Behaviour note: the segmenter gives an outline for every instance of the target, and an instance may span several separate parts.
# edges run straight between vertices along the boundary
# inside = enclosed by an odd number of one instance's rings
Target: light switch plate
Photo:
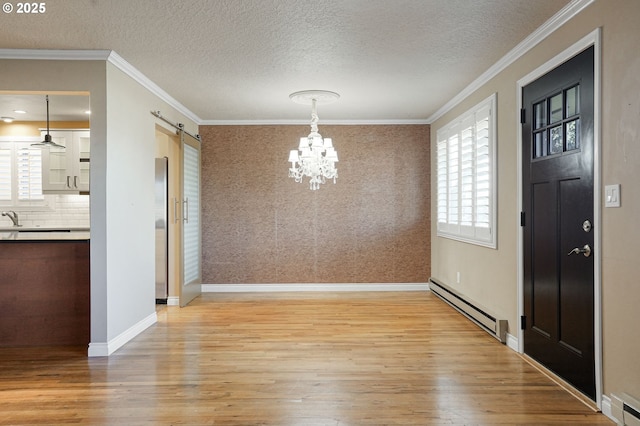
[[[620,184],[616,184],[612,185],[605,185],[605,208],[616,207],[621,207],[621,199]]]

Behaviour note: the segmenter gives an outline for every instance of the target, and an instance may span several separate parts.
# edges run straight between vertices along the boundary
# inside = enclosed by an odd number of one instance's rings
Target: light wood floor
[[[592,411],[525,362],[519,356],[427,292],[381,293],[297,294],[205,294],[186,308],[168,307],[159,308],[159,322],[108,358],[86,358],[86,348],[0,349],[0,424],[52,424],[129,425],[133,424],[244,425],[462,425],[524,424],[529,425],[613,425],[604,415]]]

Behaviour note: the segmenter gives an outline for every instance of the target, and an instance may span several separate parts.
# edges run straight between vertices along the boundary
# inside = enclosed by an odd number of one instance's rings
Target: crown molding
[[[114,51],[110,51],[107,61],[114,65],[120,70],[140,84],[152,93],[198,125],[202,124],[202,120],[194,113],[188,109],[142,73],[136,68]]]
[[[520,58],[530,50],[595,1],[596,0],[573,0],[543,24],[503,57],[458,94],[429,117],[425,120],[431,124],[448,112],[514,62]]]
[[[198,125],[201,123],[201,119],[147,77],[114,51],[110,50],[58,50],[36,49],[0,49],[0,59],[37,60],[94,60],[107,61],[133,79],[152,93]]]
[[[0,49],[0,59],[37,60],[107,60],[111,51],[107,50],[81,50],[29,49]]]

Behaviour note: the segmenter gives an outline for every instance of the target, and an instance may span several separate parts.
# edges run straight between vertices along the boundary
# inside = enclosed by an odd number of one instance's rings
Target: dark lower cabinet
[[[89,240],[74,241],[0,241],[0,300],[2,304],[0,311],[0,347],[76,345],[88,345],[90,341],[90,283]]]

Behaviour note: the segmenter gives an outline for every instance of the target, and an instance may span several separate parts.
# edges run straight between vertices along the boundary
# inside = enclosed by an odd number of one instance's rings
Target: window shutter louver
[[[32,148],[23,147],[17,150],[18,192],[18,199],[21,201],[41,200],[44,198],[42,192],[42,169],[41,150]]]
[[[461,141],[461,162],[460,177],[461,181],[460,190],[461,225],[465,227],[469,227],[473,226],[474,196],[474,153],[473,126],[463,121],[460,135]]]
[[[440,224],[447,224],[448,194],[448,170],[447,166],[448,162],[447,157],[447,138],[445,133],[444,137],[438,136],[437,149],[437,215],[439,227],[440,229]]]
[[[458,133],[450,136],[448,140],[448,211],[448,223],[456,226],[459,222],[458,210],[459,212],[459,144]]]
[[[489,133],[489,110],[485,109],[477,114],[476,129],[477,129],[476,148],[476,189],[475,200],[476,208],[475,223],[477,227],[490,229],[489,215],[491,187],[491,183]]]
[[[12,172],[11,165],[12,161],[11,149],[7,148],[0,148],[0,200],[5,201],[10,201],[12,198]]]

